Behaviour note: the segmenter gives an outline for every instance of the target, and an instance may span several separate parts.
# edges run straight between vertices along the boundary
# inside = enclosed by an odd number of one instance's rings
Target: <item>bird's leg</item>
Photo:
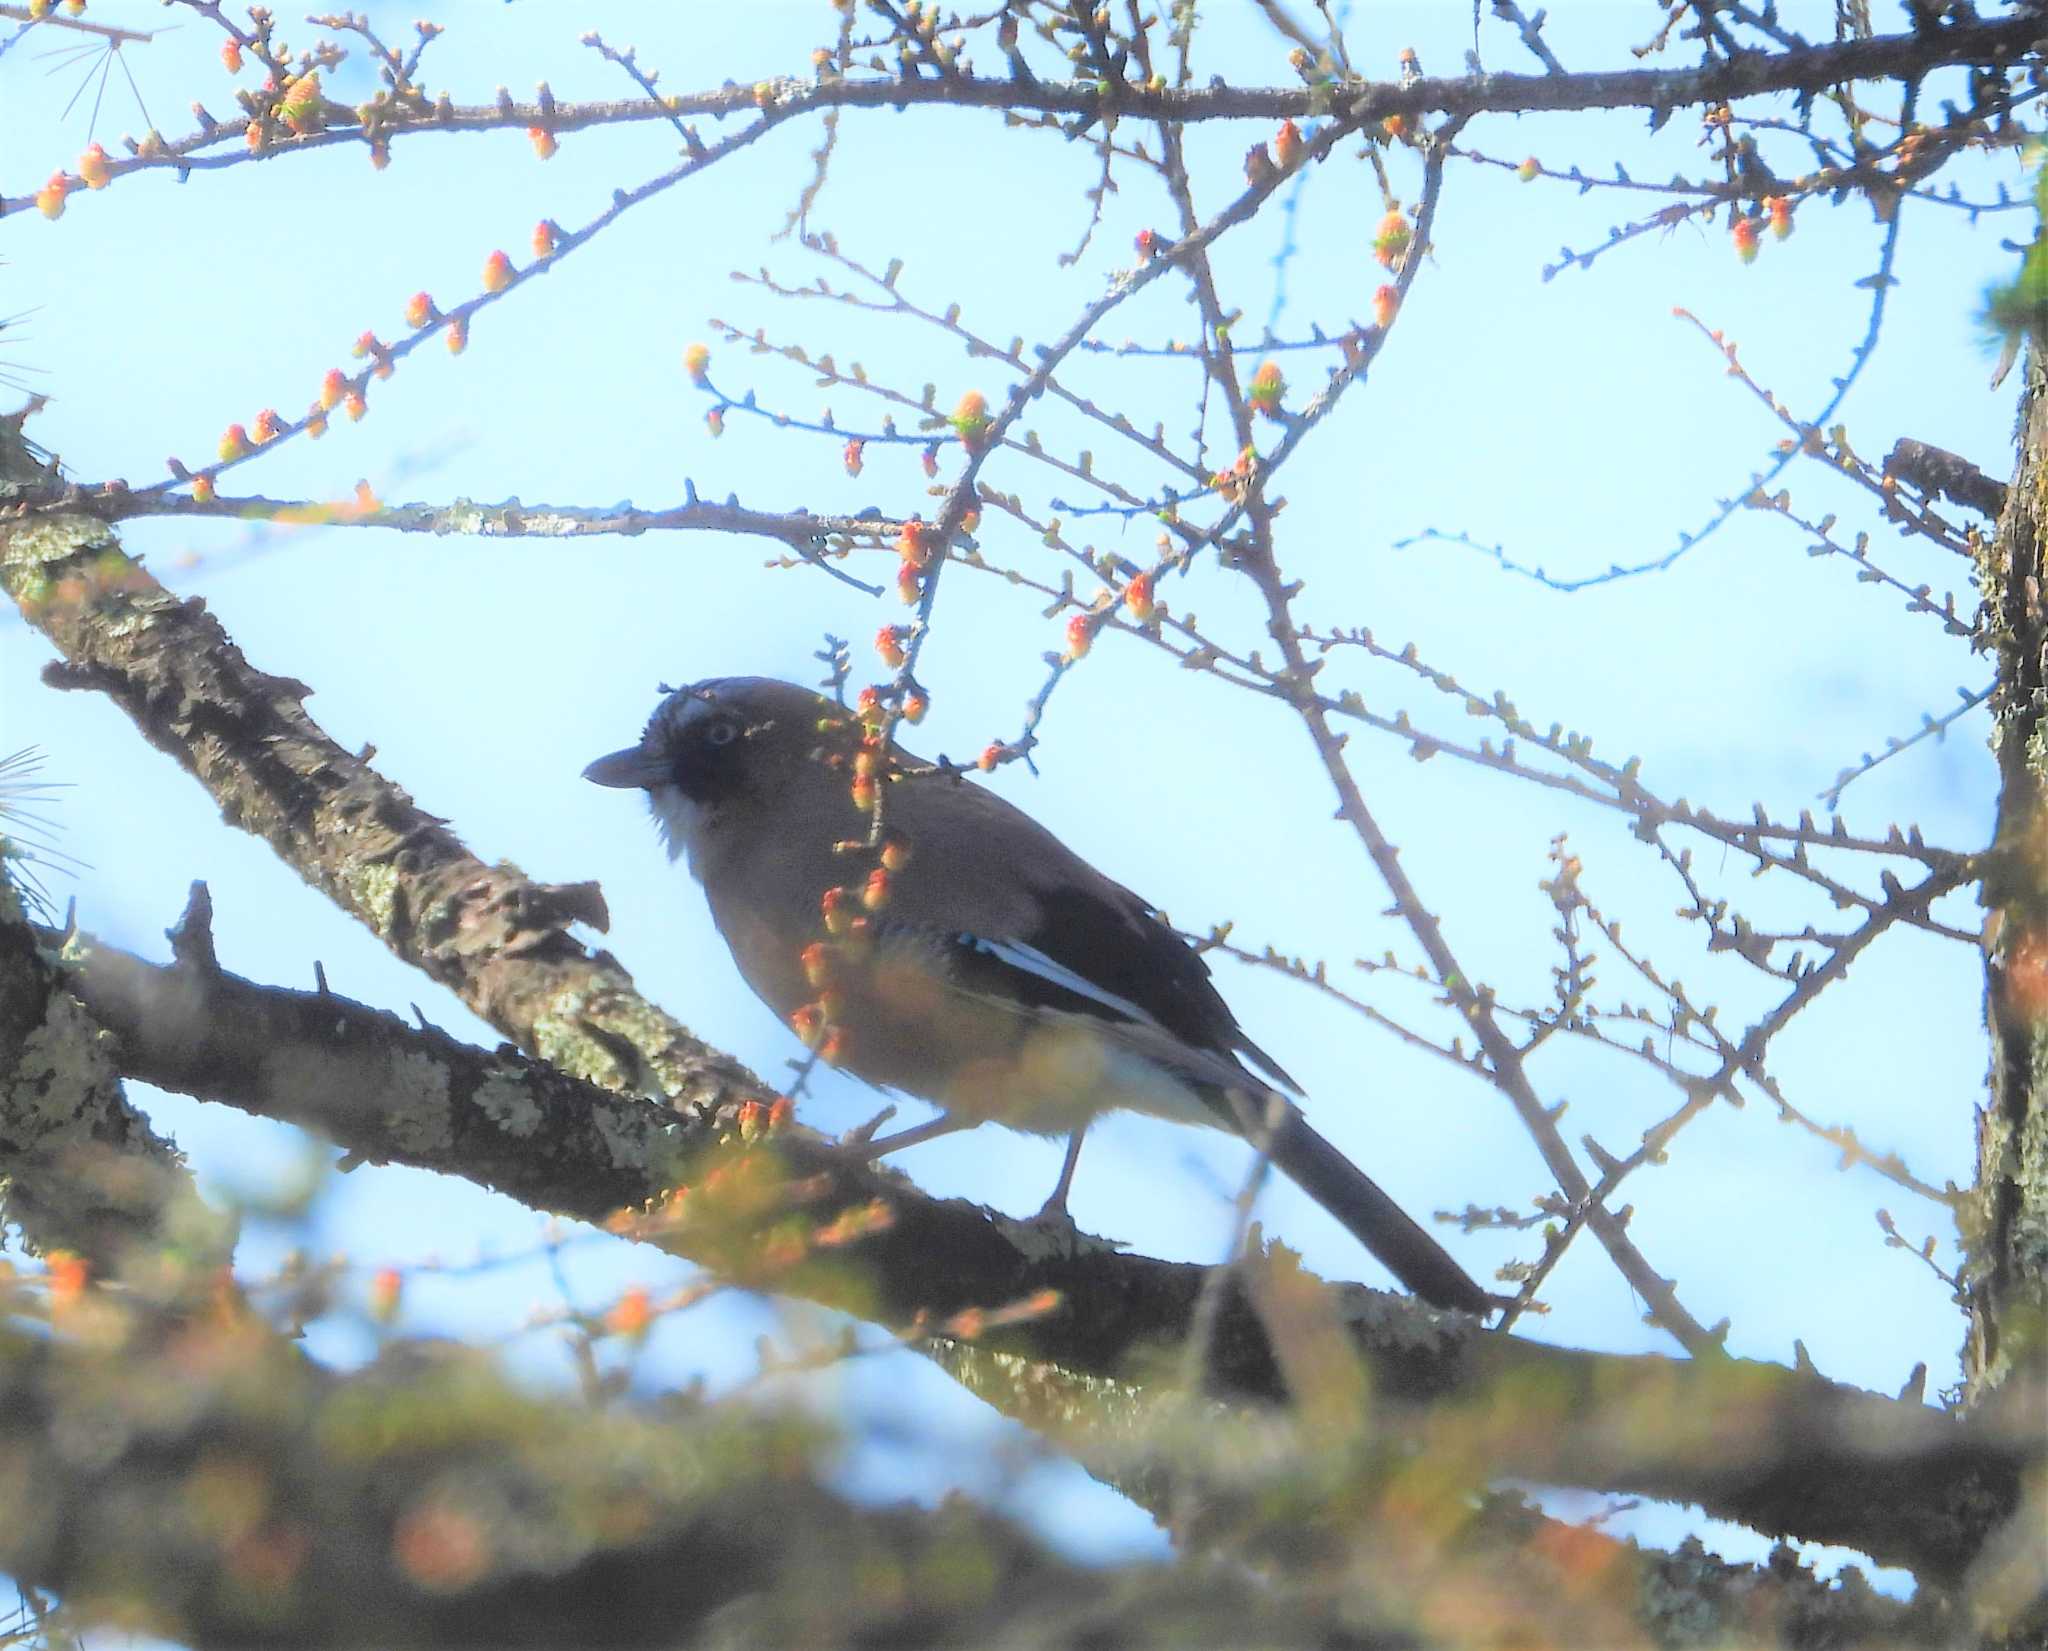
[[[1069,1136],[1065,1156],[1056,1186],[1038,1213],[1017,1226],[1036,1233],[1036,1244],[1051,1253],[1068,1256],[1094,1251],[1114,1252],[1123,1249],[1122,1241],[1083,1235],[1066,1206],[1086,1129],[1084,1125]]]
[[[976,1120],[957,1117],[951,1114],[943,1114],[925,1124],[903,1129],[880,1139],[850,1139],[844,1144],[857,1151],[862,1158],[872,1160],[916,1144],[975,1126]]]
[[[1063,1163],[1055,1187],[1033,1220],[1049,1225],[1062,1223],[1072,1228],[1073,1222],[1067,1207],[1067,1201],[1085,1134],[1085,1126],[1074,1131],[1069,1138]]]

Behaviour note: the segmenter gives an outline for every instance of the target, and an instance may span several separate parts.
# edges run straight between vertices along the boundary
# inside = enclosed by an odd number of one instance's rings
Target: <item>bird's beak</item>
[[[614,752],[600,758],[586,767],[582,776],[588,781],[605,787],[650,789],[666,782],[670,777],[665,765],[643,747],[636,746]]]

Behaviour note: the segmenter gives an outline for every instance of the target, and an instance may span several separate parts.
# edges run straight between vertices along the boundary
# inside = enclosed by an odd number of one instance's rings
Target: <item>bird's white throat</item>
[[[701,851],[713,817],[713,810],[691,799],[676,785],[664,785],[648,789],[648,803],[671,860],[684,859],[693,877],[702,882]]]

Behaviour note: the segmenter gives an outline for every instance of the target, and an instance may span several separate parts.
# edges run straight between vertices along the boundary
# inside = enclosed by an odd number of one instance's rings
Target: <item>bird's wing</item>
[[[1141,897],[1097,871],[1031,818],[984,788],[954,779],[914,779],[891,789],[888,817],[910,843],[911,857],[891,919],[973,942],[955,961],[964,976],[1059,1008],[1158,1028],[1189,1046],[1233,1061],[1242,1055],[1275,1083],[1300,1092],[1286,1072],[1246,1037],[1211,980],[1206,963]]]

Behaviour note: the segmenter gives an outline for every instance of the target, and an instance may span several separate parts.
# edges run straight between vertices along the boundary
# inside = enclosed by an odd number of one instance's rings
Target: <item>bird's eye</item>
[[[727,719],[721,718],[708,723],[705,735],[706,742],[713,747],[721,747],[729,744],[738,737],[739,731],[737,724]]]

